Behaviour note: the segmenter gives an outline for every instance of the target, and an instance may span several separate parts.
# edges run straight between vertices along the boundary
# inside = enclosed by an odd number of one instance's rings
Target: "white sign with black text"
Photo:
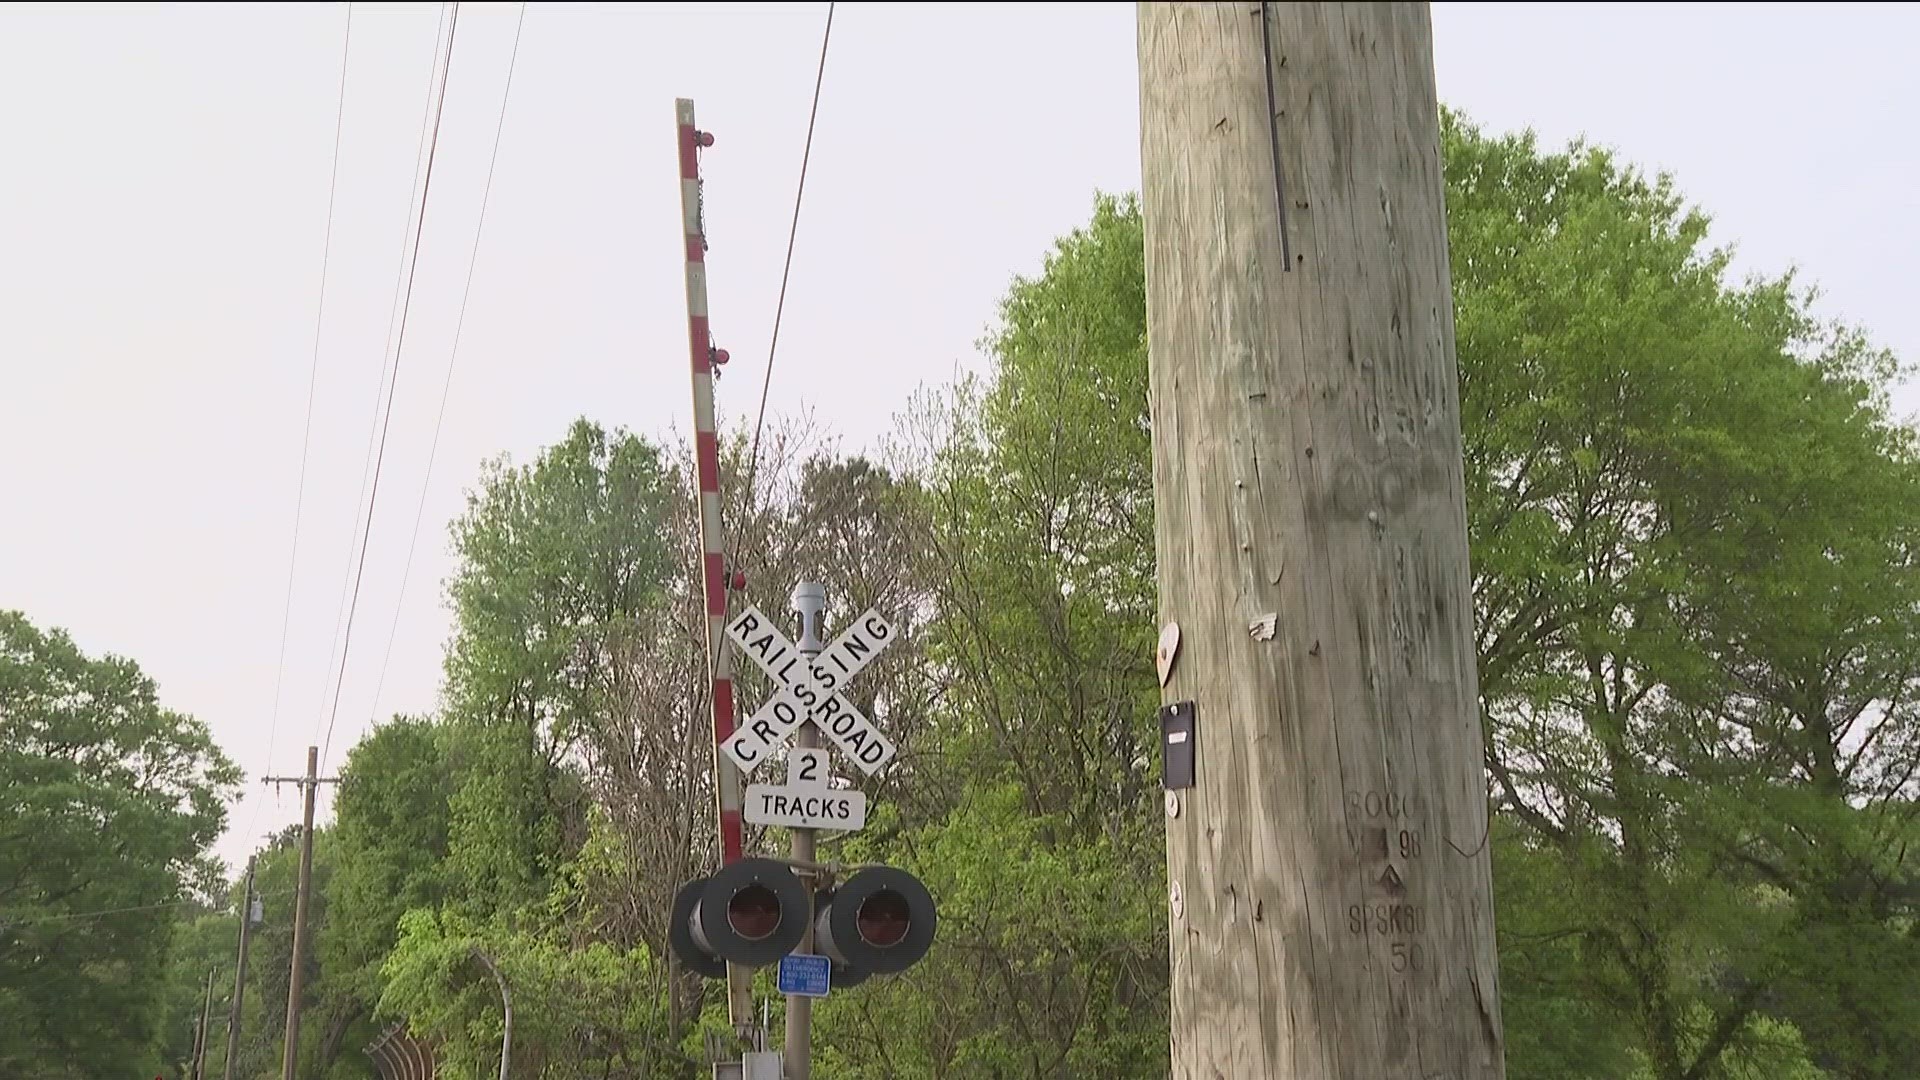
[[[894,627],[876,611],[869,610],[824,648],[810,664],[773,621],[751,605],[730,620],[725,630],[730,639],[774,680],[779,689],[722,744],[723,751],[744,772],[749,774],[776,752],[802,723],[810,720],[868,775],[876,773],[895,757],[896,749],[871,721],[838,692],[857,676],[894,637]]]
[[[865,827],[868,802],[863,792],[831,788],[828,753],[815,749],[793,749],[788,756],[788,776],[786,785],[748,785],[743,817],[750,823],[798,828],[856,831]]]

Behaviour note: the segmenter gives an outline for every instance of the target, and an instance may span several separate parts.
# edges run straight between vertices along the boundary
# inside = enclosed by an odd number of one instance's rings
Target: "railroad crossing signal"
[[[765,967],[792,951],[801,942],[811,901],[804,886],[787,865],[766,858],[743,858],[711,876],[684,884],[675,897],[669,929],[670,946],[690,969],[707,978],[725,978],[727,962],[750,968]]]
[[[837,882],[825,876],[804,884],[793,869],[815,864],[746,857],[678,889],[669,923],[671,949],[689,969],[707,978],[725,978],[728,964],[754,969],[781,962],[783,985],[805,973],[812,979],[798,995],[825,994],[822,977],[834,988],[854,987],[873,975],[900,972],[924,958],[936,934],[938,914],[930,893],[914,875],[893,867],[867,864]],[[778,691],[721,748],[744,773],[750,773],[780,749],[802,724],[812,721],[869,775],[893,759],[895,747],[839,692],[895,638],[894,626],[871,609],[823,649],[815,632],[823,591],[814,585],[803,603],[801,586],[795,593],[802,615],[802,648],[788,639],[772,619],[750,606],[727,622],[726,635],[773,678]],[[827,752],[799,746],[789,752],[786,785],[749,785],[743,816],[753,823],[786,826],[807,837],[813,829],[857,830],[866,824],[867,800],[862,792],[832,788]],[[815,950],[795,954],[811,927]],[[796,849],[796,859],[812,860],[811,845]]]
[[[870,866],[857,870],[835,887],[810,891],[784,862],[763,858],[745,858],[711,876],[683,884],[675,899],[669,929],[670,945],[687,968],[710,980],[724,978],[727,962],[758,969],[782,961],[800,944],[812,911],[817,954],[829,958],[832,987],[851,987],[874,975],[903,971],[925,956],[936,935],[938,915],[930,893],[915,876],[891,866]]]
[[[787,741],[803,722],[811,721],[867,774],[874,775],[894,759],[895,747],[865,715],[838,693],[894,639],[894,627],[874,609],[866,612],[810,662],[771,619],[751,605],[729,621],[725,634],[775,681],[779,689],[721,747],[742,772],[750,774]]]

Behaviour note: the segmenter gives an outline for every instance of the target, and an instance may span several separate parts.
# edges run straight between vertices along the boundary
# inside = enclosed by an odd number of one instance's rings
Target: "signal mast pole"
[[[784,1056],[785,1080],[811,1080],[811,1040],[812,998],[791,993],[787,998]],[[792,605],[801,618],[800,635],[795,645],[809,664],[822,652],[824,633],[821,623],[826,605],[826,590],[824,584],[803,582],[796,585],[792,593]],[[816,856],[816,829],[794,827],[791,831],[790,856],[796,866],[807,866],[814,863]],[[821,745],[821,734],[812,722],[802,724],[793,736],[793,745],[800,749],[815,749]],[[813,891],[809,890],[806,929],[797,950],[803,954],[813,954],[815,914],[811,905]]]

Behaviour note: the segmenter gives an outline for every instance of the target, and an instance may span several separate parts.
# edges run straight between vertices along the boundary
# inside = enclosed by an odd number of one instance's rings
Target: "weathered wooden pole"
[[[293,783],[302,791],[304,799],[300,857],[295,902],[286,1023],[283,1051],[282,1080],[297,1080],[305,969],[304,964],[309,932],[307,924],[311,890],[315,805],[318,785],[339,783],[338,778],[322,778],[317,775],[319,748],[309,746],[307,754],[307,767],[304,777],[263,777],[263,782],[276,784]]]
[[[202,1009],[198,1021],[190,1071],[191,1080],[204,1080],[204,1069],[208,1042],[212,995],[216,969],[210,968],[207,977]]]
[[[251,934],[254,923],[254,888],[255,858],[250,855],[246,876],[240,915],[240,926],[236,965],[235,987],[230,1005],[225,1058],[222,1070],[222,1080],[234,1080],[239,1048]]]
[[[1142,137],[1158,573],[1163,621],[1180,629],[1162,701],[1192,705],[1162,724],[1192,731],[1166,751],[1194,754],[1193,786],[1168,778],[1173,1075],[1180,1080],[1495,1080],[1504,1072],[1463,488],[1463,463],[1428,4],[1238,3],[1139,5]]]
[[[298,872],[289,981],[289,996],[283,1052],[283,1080],[296,1080],[299,1046],[308,931],[307,920],[310,902],[315,804],[318,784],[317,770],[318,748],[308,747],[306,775],[300,785],[304,798],[300,856]]]

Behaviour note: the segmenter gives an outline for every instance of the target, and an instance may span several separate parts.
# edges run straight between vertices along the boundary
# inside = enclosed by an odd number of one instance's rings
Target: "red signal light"
[[[749,941],[762,941],[771,936],[779,927],[782,918],[780,899],[771,889],[759,884],[752,884],[735,893],[727,903],[727,921],[733,931]]]
[[[855,925],[860,938],[868,944],[878,948],[891,948],[905,939],[912,925],[911,907],[904,896],[892,889],[883,889],[868,897],[860,906],[855,917]]]
[[[925,956],[937,933],[937,909],[925,885],[911,874],[897,868],[869,865],[858,870],[817,901],[815,948],[836,963],[836,973],[848,972],[841,985],[849,985],[869,975],[897,973],[909,968]]]

